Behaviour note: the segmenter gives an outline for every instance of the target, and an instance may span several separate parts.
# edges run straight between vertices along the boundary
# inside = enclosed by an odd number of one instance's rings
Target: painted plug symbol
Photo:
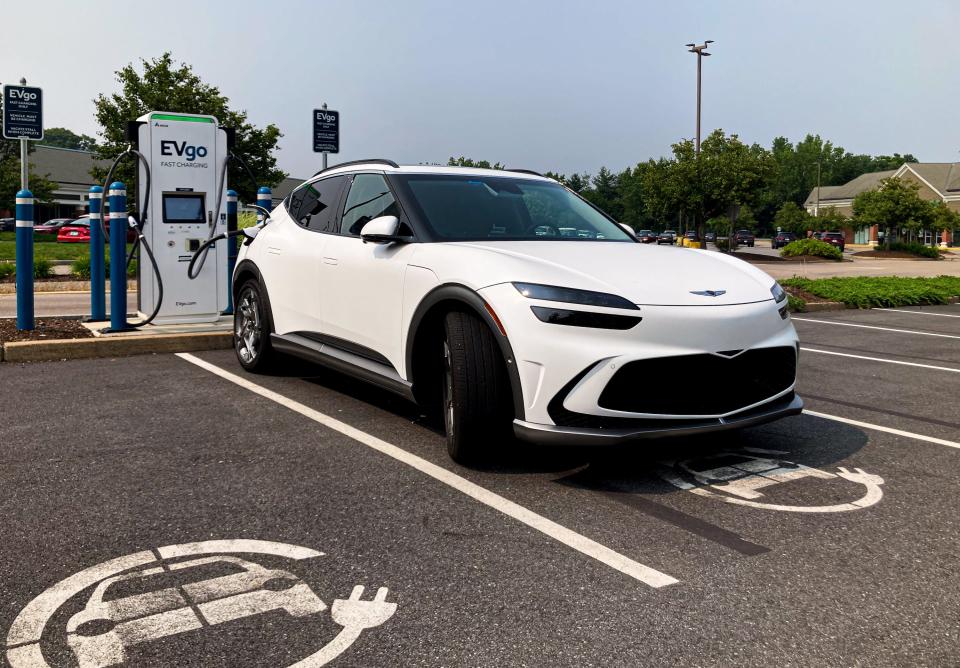
[[[386,621],[393,615],[397,608],[397,604],[386,601],[389,588],[383,587],[379,588],[373,600],[368,601],[360,600],[364,590],[364,586],[358,585],[353,588],[349,600],[337,599],[333,602],[331,613],[334,621],[341,626],[357,630],[357,631],[378,626]]]
[[[844,467],[838,467],[838,476],[849,481],[867,486],[877,486],[881,485],[885,482],[882,477],[873,474],[869,474],[859,468],[854,468],[855,472],[851,472]]]

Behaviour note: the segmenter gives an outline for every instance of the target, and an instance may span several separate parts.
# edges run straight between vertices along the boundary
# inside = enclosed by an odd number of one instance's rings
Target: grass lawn
[[[34,248],[34,257],[51,261],[56,260],[74,260],[89,257],[89,245],[85,243],[58,243],[54,241],[43,241],[38,243],[35,239]],[[15,261],[15,232],[0,232],[0,261]],[[128,253],[131,245],[127,243]]]
[[[945,304],[953,297],[960,296],[960,277],[944,275],[932,278],[921,278],[890,276],[878,277],[840,277],[817,279],[795,278],[780,280],[781,285],[794,287],[821,298],[842,303],[855,308],[888,307],[927,304]]]

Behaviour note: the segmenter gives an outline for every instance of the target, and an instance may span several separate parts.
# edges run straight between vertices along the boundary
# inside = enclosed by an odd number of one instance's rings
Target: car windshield
[[[394,176],[395,181],[425,225],[439,241],[523,240],[604,241],[633,242],[632,238],[614,222],[581,198],[554,182],[493,176],[430,174],[404,174]]]

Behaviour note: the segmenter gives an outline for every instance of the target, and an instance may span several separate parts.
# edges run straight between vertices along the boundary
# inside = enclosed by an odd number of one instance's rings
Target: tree
[[[891,230],[900,228],[913,231],[929,228],[934,221],[934,210],[930,202],[922,199],[918,196],[919,184],[891,177],[881,180],[878,189],[860,193],[853,199],[853,223],[860,228],[876,225],[885,231],[885,242],[888,247],[892,240]]]
[[[503,170],[505,168],[502,163],[498,162],[491,165],[490,161],[482,160],[475,160],[461,156],[458,158],[450,157],[447,164],[449,166],[470,167],[474,168]]]
[[[50,128],[44,130],[44,140],[39,144],[50,146],[78,150],[89,151],[93,151],[98,147],[95,139],[89,136],[82,134],[79,135],[68,129],[64,128]]]
[[[773,219],[773,224],[780,230],[801,234],[813,227],[812,218],[807,211],[792,201],[786,201],[779,209]]]
[[[0,140],[0,209],[7,209],[13,211],[15,207],[16,194],[20,189],[21,182],[20,173],[19,142],[15,140]],[[52,200],[54,192],[60,185],[33,171],[33,165],[28,162],[29,176],[29,187],[36,200],[42,202]],[[31,153],[33,149],[32,142],[28,142]]]
[[[253,202],[256,198],[256,185],[275,186],[287,175],[277,167],[274,155],[281,132],[273,123],[259,129],[250,123],[246,112],[231,109],[227,98],[215,86],[205,83],[186,62],[174,65],[170,51],[153,60],[141,60],[142,74],[131,63],[116,72],[121,92],[108,95],[101,94],[95,99],[97,120],[101,128],[99,132],[103,142],[97,149],[98,157],[113,159],[127,147],[127,123],[150,111],[159,110],[174,112],[213,115],[222,127],[232,127],[236,132],[236,144],[231,151],[246,162],[258,184],[253,184],[237,161],[229,161],[228,180],[231,188],[237,191],[242,201]],[[133,161],[123,161],[115,171],[113,179],[133,183],[135,171]],[[98,168],[93,175],[99,181],[106,177],[106,169]]]
[[[619,221],[624,213],[620,198],[618,176],[605,167],[601,167],[597,174],[591,179],[592,188],[583,190],[581,194],[586,199],[615,219]]]
[[[566,184],[570,189],[579,194],[589,187],[590,179],[590,175],[586,173],[581,174],[577,173],[574,173],[567,179]]]

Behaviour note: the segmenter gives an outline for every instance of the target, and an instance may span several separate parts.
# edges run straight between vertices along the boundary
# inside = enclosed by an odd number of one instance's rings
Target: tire
[[[273,331],[271,314],[257,279],[249,279],[242,284],[237,297],[234,312],[233,344],[238,361],[245,370],[256,373],[265,373],[277,367],[278,354],[272,347],[269,336]]]
[[[505,364],[499,347],[489,327],[475,315],[456,311],[445,315],[443,348],[444,364],[444,380],[442,390],[443,417],[448,453],[453,460],[462,464],[478,463],[509,439],[512,422],[512,394]]]

